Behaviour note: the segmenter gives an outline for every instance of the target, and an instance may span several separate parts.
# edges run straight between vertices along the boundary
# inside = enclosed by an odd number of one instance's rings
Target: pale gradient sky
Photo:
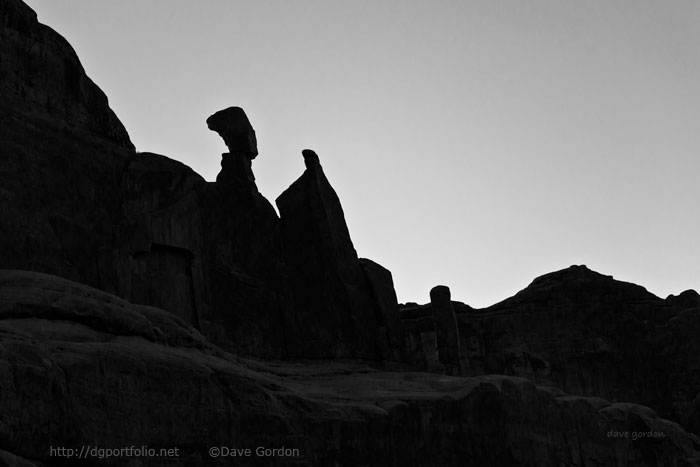
[[[511,296],[541,274],[577,264],[636,283],[663,297],[690,288],[700,289],[700,161],[700,3],[696,0],[501,0],[497,1],[265,0],[27,0],[40,19],[72,42],[88,74],[105,91],[139,151],[158,152],[185,163],[210,181],[217,175],[224,142],[204,124],[211,113],[234,104],[244,108],[257,132],[260,154],[253,166],[260,190],[271,202],[304,171],[301,149],[314,148],[342,203],[358,255],[378,261],[392,271],[400,301],[427,302],[430,288],[440,283],[451,287],[453,298],[481,308]]]

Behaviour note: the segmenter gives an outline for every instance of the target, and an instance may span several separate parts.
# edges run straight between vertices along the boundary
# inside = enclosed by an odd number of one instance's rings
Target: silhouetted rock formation
[[[430,291],[431,305],[435,327],[436,346],[437,356],[440,363],[444,365],[446,374],[451,375],[459,375],[461,371],[460,367],[459,342],[460,338],[456,318],[452,307],[450,289],[445,286],[436,286]]]
[[[222,154],[222,170],[217,177],[217,182],[237,184],[245,186],[254,185],[255,178],[252,171],[252,159],[258,156],[257,141],[255,132],[244,111],[238,107],[229,107],[210,116],[207,120],[208,128],[220,135],[229,149],[229,153]]]
[[[389,350],[388,334],[380,332],[380,327],[395,324],[382,316],[382,306],[374,297],[388,295],[381,289],[393,286],[390,277],[374,283],[374,294],[350,238],[340,201],[325,175],[315,152],[307,149],[303,151],[306,169],[302,176],[277,198],[276,203],[280,213],[283,238],[287,262],[290,269],[289,278],[293,293],[300,343],[303,354],[315,354],[320,357],[341,357],[390,358],[390,354],[381,355],[381,349]]]
[[[14,138],[11,129],[16,125],[26,128],[31,121],[31,129],[51,138],[57,133],[108,143],[126,149],[134,148],[124,127],[109,107],[106,96],[86,75],[77,55],[65,39],[48,27],[38,23],[35,12],[20,0],[3,0],[0,6],[0,40],[3,44],[0,48],[0,102],[3,106],[2,125],[6,130],[2,135],[3,144],[12,143]],[[17,115],[23,116],[17,122]]]
[[[159,154],[135,152],[127,134],[65,40],[37,20],[33,11],[18,0],[0,0],[0,401],[0,465],[56,466],[65,460],[50,456],[50,446],[179,446],[179,459],[150,459],[133,465],[228,465],[230,458],[212,459],[205,452],[209,446],[286,447],[301,450],[295,465],[539,465],[698,465],[695,438],[647,408],[620,401],[642,402],[693,430],[700,430],[700,296],[692,290],[663,300],[638,287],[577,267],[542,276],[517,295],[482,311],[451,300],[447,288],[434,288],[431,305],[399,307],[390,270],[356,254],[339,200],[313,150],[302,150],[306,171],[276,200],[282,218],[256,188],[250,161],[258,155],[255,133],[242,108],[230,107],[211,116],[207,123],[228,145],[216,183],[208,182],[184,165]],[[630,439],[632,432],[663,435],[643,442]],[[558,385],[579,397],[528,382],[521,375],[547,386]],[[126,465],[128,458],[101,460],[101,465]],[[418,370],[473,376],[466,378],[422,373]],[[304,359],[364,359],[357,363]],[[253,465],[267,465],[270,458],[251,459]],[[375,368],[404,369],[408,372],[382,372]],[[266,363],[249,357],[278,359]]]
[[[313,169],[320,166],[320,160],[317,154],[313,150],[307,149],[302,150],[302,155],[304,159],[305,167],[308,169]]]
[[[287,356],[291,354],[288,339],[295,334],[292,309],[291,294],[287,282],[287,270],[283,258],[282,241],[278,217],[273,207],[257,190],[240,189],[238,184],[219,183],[208,184],[204,207],[204,241],[207,246],[205,259],[208,281],[208,299],[212,305],[205,319],[207,326],[202,328],[205,334],[227,349],[248,355],[267,356]]]
[[[2,267],[37,270],[55,274],[111,291],[116,291],[114,241],[122,208],[120,183],[122,171],[133,151],[128,135],[109,107],[105,96],[84,73],[82,66],[70,45],[51,29],[38,23],[35,12],[18,0],[3,0],[0,4],[0,156],[3,165],[0,174],[0,260]]]
[[[392,360],[399,337],[388,343],[389,323],[397,324],[398,304],[390,304],[393,286],[389,272],[383,273],[372,290],[352,248],[336,196],[337,208],[354,259],[348,264],[342,255],[330,258],[318,267],[352,272],[349,301],[356,304],[339,312],[349,314],[312,324],[299,315],[291,297],[303,297],[308,291],[295,289],[294,278],[307,274],[323,275],[325,270],[310,271],[288,263],[283,246],[297,240],[284,238],[273,206],[257,191],[250,163],[258,154],[255,132],[243,110],[234,106],[215,113],[207,121],[208,126],[222,136],[230,152],[223,155],[222,170],[215,183],[208,183],[183,164],[153,153],[135,153],[124,129],[108,107],[105,96],[85,75],[70,46],[52,30],[37,23],[35,13],[20,2],[10,1],[1,3],[3,21],[0,65],[9,71],[0,105],[2,122],[3,190],[0,195],[4,217],[0,225],[0,266],[46,272],[88,284],[138,303],[161,307],[176,314],[222,346],[247,355],[270,356],[336,356],[322,343],[330,335],[343,356]],[[314,292],[341,302],[333,281],[314,285]],[[334,328],[344,319],[342,332]],[[304,311],[318,313],[318,308]]]
[[[369,284],[369,289],[377,314],[377,321],[379,325],[377,332],[377,344],[379,348],[379,353],[385,360],[408,361],[405,353],[403,329],[400,322],[398,302],[394,287],[393,278],[390,271],[377,263],[365,258],[359,258],[360,265]]]
[[[239,107],[230,107],[217,112],[209,117],[206,122],[209,129],[218,133],[223,139],[230,152],[243,154],[250,159],[254,159],[258,154],[257,141],[255,132],[244,110]]]

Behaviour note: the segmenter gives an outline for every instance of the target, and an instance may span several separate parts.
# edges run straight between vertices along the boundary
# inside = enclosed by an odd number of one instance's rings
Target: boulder
[[[257,192],[254,175],[252,171],[252,159],[258,156],[257,141],[255,132],[244,110],[239,107],[229,107],[211,115],[206,122],[209,129],[216,132],[221,136],[230,152],[222,154],[221,171],[217,176],[217,182],[240,187],[242,189],[251,189]]]

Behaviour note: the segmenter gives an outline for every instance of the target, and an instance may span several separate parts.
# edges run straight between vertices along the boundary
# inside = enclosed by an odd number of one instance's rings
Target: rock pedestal
[[[250,159],[239,153],[223,153],[222,156],[221,166],[222,168],[216,179],[218,183],[243,185],[255,184],[255,178],[252,169],[252,164]]]

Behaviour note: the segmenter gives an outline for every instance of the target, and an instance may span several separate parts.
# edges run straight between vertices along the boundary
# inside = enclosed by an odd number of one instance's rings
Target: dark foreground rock
[[[265,362],[238,358],[210,344],[203,336],[171,313],[150,307],[135,305],[101,291],[52,276],[24,271],[1,271],[0,278],[0,460],[8,465],[106,465],[157,466],[188,465],[393,465],[448,466],[452,465],[527,466],[558,465],[686,466],[698,464],[693,438],[678,425],[657,417],[650,409],[632,404],[613,404],[601,399],[570,396],[516,377],[488,376],[469,378],[410,372],[381,372],[353,362]],[[80,449],[83,445],[107,449],[127,447],[179,448],[166,459],[120,456],[102,459],[60,458],[58,448]],[[210,447],[249,448],[253,454],[243,459],[213,458],[207,453]],[[255,455],[256,448],[285,449],[291,457],[263,457]]]

